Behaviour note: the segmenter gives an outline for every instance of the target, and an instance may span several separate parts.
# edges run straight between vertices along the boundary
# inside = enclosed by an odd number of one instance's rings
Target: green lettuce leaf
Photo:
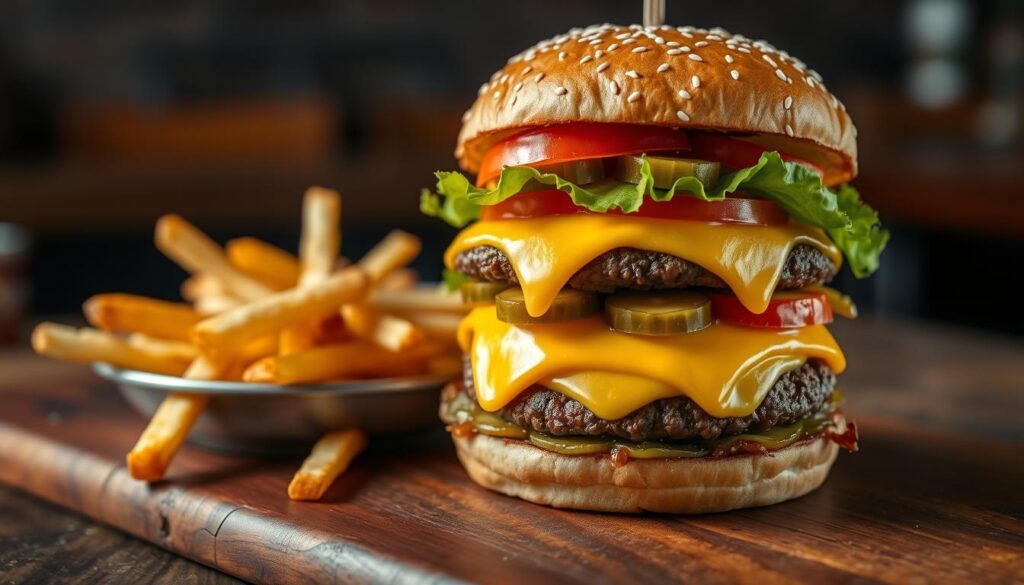
[[[439,285],[441,291],[445,293],[451,293],[458,292],[463,284],[468,281],[472,280],[472,277],[466,275],[454,270],[448,269],[444,269],[442,272],[442,279]]]
[[[816,173],[798,164],[783,161],[778,152],[764,152],[755,165],[721,176],[714,186],[708,187],[694,177],[681,177],[667,190],[655,189],[649,163],[645,156],[641,170],[641,181],[637,184],[607,180],[580,187],[552,173],[544,173],[529,167],[505,167],[494,189],[477,188],[464,175],[454,172],[437,172],[436,194],[424,189],[421,195],[421,212],[439,218],[456,227],[461,227],[479,218],[482,206],[497,204],[520,192],[530,183],[550,186],[566,192],[575,204],[597,213],[619,208],[626,213],[638,211],[646,197],[656,201],[668,201],[678,194],[709,201],[720,200],[737,191],[752,193],[776,202],[798,221],[824,229],[844,254],[856,277],[868,276],[877,269],[879,256],[889,237],[887,232],[880,229],[877,213],[861,201],[857,190],[845,185],[836,193],[824,186]]]

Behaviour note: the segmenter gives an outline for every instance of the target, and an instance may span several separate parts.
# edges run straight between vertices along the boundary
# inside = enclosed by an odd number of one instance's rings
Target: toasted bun
[[[686,514],[715,512],[774,504],[801,496],[819,487],[825,481],[839,448],[826,438],[804,441],[774,452],[770,455],[736,455],[719,458],[677,459],[635,459],[620,467],[614,467],[607,456],[567,456],[540,449],[522,441],[507,440],[479,434],[471,437],[453,437],[459,458],[473,480],[484,487],[536,503],[555,507],[625,513],[652,512]]]
[[[762,41],[755,41],[717,29],[707,30],[688,27],[622,27],[607,24],[580,29],[542,42],[516,56],[480,88],[480,96],[464,116],[455,156],[465,170],[475,173],[487,148],[521,128],[571,122],[628,123],[756,134],[770,145],[815,162],[824,168],[828,185],[847,181],[856,175],[856,130],[843,105],[823,86],[820,76],[795,58]]]

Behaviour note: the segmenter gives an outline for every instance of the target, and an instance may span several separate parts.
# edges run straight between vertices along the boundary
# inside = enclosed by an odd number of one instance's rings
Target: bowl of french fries
[[[127,457],[128,471],[138,480],[159,481],[186,437],[202,445],[238,452],[278,454],[318,441],[288,491],[294,499],[316,499],[366,443],[367,435],[415,432],[437,425],[436,412],[438,390],[462,370],[454,334],[465,310],[460,298],[423,283],[406,267],[420,252],[419,238],[395,229],[354,264],[341,256],[341,198],[335,191],[314,187],[305,194],[298,256],[256,238],[237,238],[221,246],[178,215],[165,215],[156,223],[155,242],[162,253],[190,273],[181,290],[184,303],[119,293],[95,295],[83,304],[83,314],[92,327],[78,328],[42,322],[33,332],[32,345],[39,355],[93,364],[96,373],[116,384],[128,402],[151,421]]]

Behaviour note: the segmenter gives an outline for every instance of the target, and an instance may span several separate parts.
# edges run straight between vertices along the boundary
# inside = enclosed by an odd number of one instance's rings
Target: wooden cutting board
[[[838,327],[853,368],[842,384],[862,431],[861,453],[841,456],[824,487],[802,499],[772,507],[696,517],[620,516],[553,510],[487,492],[467,480],[443,432],[400,440],[376,441],[320,503],[289,502],[285,488],[298,461],[265,461],[224,456],[186,446],[164,482],[151,486],[131,480],[122,458],[146,423],[121,402],[113,388],[80,366],[44,361],[23,352],[0,354],[0,480],[227,573],[258,583],[361,582],[433,582],[536,583],[674,582],[827,583],[855,581],[989,583],[1024,582],[1024,431],[1020,424],[1024,345],[901,324],[864,322]]]

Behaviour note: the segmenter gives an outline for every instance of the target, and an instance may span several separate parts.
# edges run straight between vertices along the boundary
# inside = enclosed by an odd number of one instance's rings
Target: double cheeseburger
[[[845,261],[858,278],[873,273],[887,238],[875,214],[847,184],[857,173],[855,129],[844,107],[802,61],[766,43],[716,29],[604,25],[572,31],[530,47],[494,74],[464,118],[455,155],[466,175],[439,171],[436,192],[423,192],[422,211],[463,229],[446,252],[447,279],[456,280],[472,309],[458,330],[465,357],[464,377],[444,390],[441,411],[466,470],[476,483],[506,494],[557,507],[623,512],[700,513],[771,504],[800,496],[821,485],[841,447],[856,450],[856,428],[842,416],[835,377],[847,366],[842,352],[827,328],[835,313],[852,318],[856,311],[849,299],[826,287]]]

